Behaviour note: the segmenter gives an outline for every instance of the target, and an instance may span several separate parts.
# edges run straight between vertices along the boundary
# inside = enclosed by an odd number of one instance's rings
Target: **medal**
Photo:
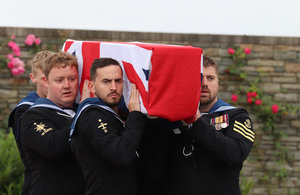
[[[229,125],[228,124],[224,122],[224,123],[221,124],[222,129],[223,128],[225,128]]]
[[[229,125],[229,119],[228,114],[227,114],[220,116],[210,119],[210,124],[214,125],[214,126],[216,130],[220,130],[228,127]]]

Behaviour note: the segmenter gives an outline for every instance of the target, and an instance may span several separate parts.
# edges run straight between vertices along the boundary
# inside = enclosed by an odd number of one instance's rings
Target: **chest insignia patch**
[[[221,116],[220,116],[210,119],[210,124],[214,126],[216,130],[220,130],[228,127],[229,125],[229,118],[228,114],[226,114]]]
[[[101,124],[97,127],[100,129],[100,128],[105,132],[103,133],[107,133],[108,132],[106,126],[108,124],[101,121],[103,120],[99,119],[98,118],[98,122]]]
[[[41,136],[43,136],[50,131],[54,130],[51,128],[46,128],[47,126],[41,122],[39,123],[41,124],[37,124],[35,121],[33,125],[36,127],[34,128],[37,132],[41,133]]]

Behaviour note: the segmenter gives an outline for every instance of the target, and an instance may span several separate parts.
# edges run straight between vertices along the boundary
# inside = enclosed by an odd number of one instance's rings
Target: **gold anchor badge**
[[[101,118],[100,120],[99,118],[98,120],[100,124],[98,127],[100,129],[101,127],[105,134],[106,133],[108,132],[106,128],[107,123],[102,122]]]
[[[37,124],[35,121],[34,124],[36,126],[35,129],[36,131],[41,133],[42,136],[46,134],[48,132],[54,130],[52,128],[48,128],[47,130],[46,125],[41,122],[39,123],[41,124]]]
[[[249,119],[247,119],[244,123],[247,128],[251,128],[251,123]]]

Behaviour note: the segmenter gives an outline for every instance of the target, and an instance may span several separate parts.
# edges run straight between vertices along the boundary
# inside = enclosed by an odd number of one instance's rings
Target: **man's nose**
[[[207,86],[207,80],[204,76],[202,79],[202,84],[201,82],[202,88],[205,86]]]
[[[64,81],[64,88],[69,88],[70,86],[69,82],[66,78]]]
[[[111,88],[111,90],[114,90],[112,91],[116,90],[116,85],[115,81],[112,81]]]

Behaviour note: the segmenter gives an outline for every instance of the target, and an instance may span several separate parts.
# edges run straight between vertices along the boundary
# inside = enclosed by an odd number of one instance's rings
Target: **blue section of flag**
[[[145,75],[147,81],[149,81],[149,68],[148,70],[144,69],[142,69]]]

